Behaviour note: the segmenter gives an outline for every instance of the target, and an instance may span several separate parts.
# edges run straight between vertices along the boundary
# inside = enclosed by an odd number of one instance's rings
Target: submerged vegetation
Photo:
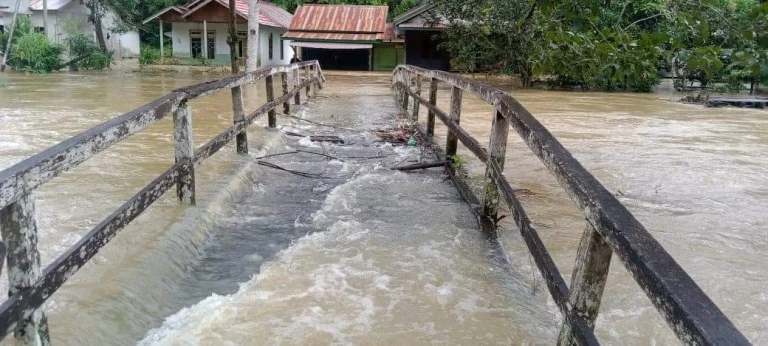
[[[42,33],[36,31],[27,17],[19,17],[12,38],[10,54],[7,64],[17,70],[38,73],[56,71],[68,65],[75,69],[79,68],[93,70],[108,68],[113,62],[112,52],[103,50],[93,39],[82,34],[71,34],[65,41],[64,45],[53,42]],[[0,34],[0,43],[4,46],[9,34]],[[63,60],[65,53],[69,59],[67,63]]]
[[[574,1],[531,0],[438,0],[438,5],[432,14],[432,20],[446,19],[449,23],[442,48],[453,54],[453,66],[463,71],[486,71],[493,74],[517,74],[526,86],[541,82],[566,87],[613,89],[628,89],[646,91],[659,84],[662,76],[674,77],[678,86],[696,84],[705,87],[716,82],[723,83],[731,90],[768,84],[768,4],[758,0],[600,0]]]
[[[68,57],[76,64],[78,68],[89,70],[98,70],[110,67],[113,62],[113,52],[102,50],[100,46],[93,39],[82,34],[74,34],[65,40],[65,44],[68,50]]]
[[[20,17],[14,29],[11,44],[11,48],[8,60],[8,65],[18,70],[30,72],[48,72],[56,70],[62,65],[62,55],[64,48],[62,45],[51,42],[43,33],[36,32],[30,20],[25,17]],[[0,43],[4,48],[9,36],[10,32],[0,36]]]

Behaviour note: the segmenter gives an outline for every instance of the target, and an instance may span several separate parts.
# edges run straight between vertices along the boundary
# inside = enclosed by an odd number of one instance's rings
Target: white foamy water
[[[149,332],[140,345],[300,344],[398,344],[453,343],[511,344],[521,336],[539,332],[538,337],[553,337],[546,326],[536,330],[520,330],[520,321],[538,313],[513,296],[515,284],[501,265],[490,256],[491,245],[477,230],[467,206],[462,204],[449,183],[443,182],[441,174],[411,175],[379,169],[335,188],[311,219],[318,232],[302,238],[263,267],[260,274],[242,285],[235,294],[224,296],[214,295],[168,318],[162,326]],[[555,320],[554,316],[540,316],[539,320]]]

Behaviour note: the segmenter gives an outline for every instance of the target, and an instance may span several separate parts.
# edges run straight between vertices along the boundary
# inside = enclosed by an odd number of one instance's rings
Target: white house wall
[[[4,31],[9,31],[13,19],[13,15],[12,11],[14,11],[16,4],[16,0],[0,0],[0,7],[8,7],[7,12],[3,12],[0,16],[0,26],[4,26]],[[29,0],[21,0],[19,7],[19,14],[29,14]],[[3,46],[0,50],[4,49]]]
[[[190,30],[203,30],[203,23],[191,22],[189,23],[172,23],[173,52],[174,56],[187,58],[191,58]],[[227,43],[228,29],[226,23],[207,23],[207,31],[215,31],[215,56],[213,60],[226,63],[230,61],[230,51]],[[246,30],[244,25],[238,30]]]
[[[283,41],[283,59],[280,59],[280,42],[282,34],[287,30],[264,26],[260,26],[260,35],[259,39],[260,43],[259,51],[261,66],[283,65],[288,64],[293,57],[294,53],[290,45],[291,41],[287,40]],[[269,59],[269,40],[270,34],[272,34],[273,44],[273,59]]]
[[[50,10],[48,12],[49,30],[48,35],[52,41],[63,44],[72,32],[82,33],[96,39],[94,26],[87,19],[90,11],[76,0],[56,11]],[[134,31],[130,31],[125,33],[114,33],[115,21],[113,13],[109,13],[102,19],[107,49],[114,52],[115,59],[119,59],[138,56],[140,43],[138,32]],[[32,11],[30,18],[34,27],[43,27],[43,15],[42,11]]]
[[[290,46],[290,41],[285,41],[283,45],[284,51],[283,59],[281,61],[279,52],[280,44],[280,36],[286,31],[283,29],[261,26],[260,29],[260,46],[261,66],[288,64],[293,56],[293,51]],[[172,28],[171,32],[173,44],[173,55],[178,57],[191,58],[190,30],[203,30],[203,22],[177,23],[172,23]],[[216,55],[213,60],[223,63],[229,63],[230,59],[230,49],[227,43],[228,31],[228,24],[224,23],[207,23],[207,31],[215,31],[215,49]],[[273,59],[269,59],[268,52],[269,33],[273,34],[274,54]],[[247,31],[247,24],[240,24],[237,31]]]

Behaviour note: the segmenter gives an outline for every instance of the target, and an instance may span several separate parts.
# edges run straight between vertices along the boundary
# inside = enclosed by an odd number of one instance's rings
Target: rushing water
[[[473,218],[438,170],[408,174],[390,172],[389,167],[421,156],[417,149],[402,149],[383,144],[366,130],[387,128],[394,110],[386,75],[333,75],[319,100],[298,115],[358,130],[330,129],[294,121],[287,130],[302,133],[333,133],[344,137],[348,145],[323,147],[254,126],[249,134],[253,153],[248,158],[235,155],[230,145],[197,169],[198,207],[180,207],[171,192],[131,225],[61,289],[47,306],[54,342],[65,344],[222,344],[274,343],[481,344],[552,344],[558,329],[557,311],[512,225],[505,222],[502,240],[513,254],[511,270],[494,257],[492,247],[476,231]],[[764,160],[768,155],[768,112],[756,110],[710,109],[673,102],[674,95],[524,91],[512,93],[637,217],[754,344],[768,344],[768,270],[768,177]],[[111,73],[99,74],[6,75],[0,86],[0,170],[87,128],[150,101],[173,89],[212,77],[181,74],[154,75]],[[43,263],[49,263],[89,228],[173,164],[171,123],[166,119],[48,183],[36,193]],[[521,140],[511,133],[505,174],[520,192],[523,203],[564,276],[570,277],[577,244],[585,225],[583,217]],[[597,326],[598,338],[610,344],[676,344],[675,337],[615,257]],[[231,106],[227,92],[192,102],[195,144],[201,144],[231,125]],[[487,138],[492,108],[466,94],[461,123],[483,143]],[[257,156],[294,150],[323,151],[342,160],[304,154],[271,158],[273,162],[290,169],[323,173],[323,179],[309,179],[254,165]],[[264,101],[263,89],[248,88],[245,106],[252,110]],[[478,161],[468,160],[468,170],[478,178],[485,172]],[[449,92],[441,89],[438,102],[447,110]]]

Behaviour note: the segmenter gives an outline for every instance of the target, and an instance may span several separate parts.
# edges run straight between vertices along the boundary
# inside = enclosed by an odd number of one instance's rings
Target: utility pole
[[[49,33],[48,18],[48,9],[47,0],[42,0],[43,8],[43,22],[44,34],[47,38]]]
[[[255,71],[258,67],[259,55],[259,14],[260,12],[258,0],[248,0],[249,13],[248,18],[247,52],[246,67],[246,72],[250,72]]]
[[[10,31],[4,52],[2,63],[0,66],[0,72],[4,72],[7,62],[7,60],[10,54],[12,40],[16,22],[19,10],[21,0],[17,0],[16,3]]]

